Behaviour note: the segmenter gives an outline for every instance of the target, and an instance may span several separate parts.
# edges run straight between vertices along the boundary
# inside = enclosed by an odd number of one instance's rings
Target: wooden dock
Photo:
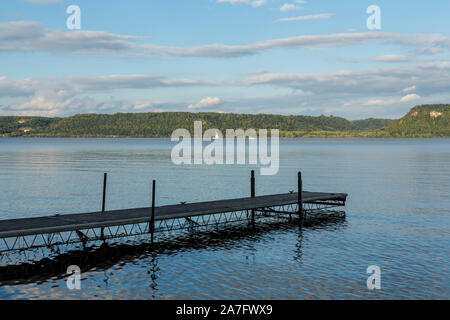
[[[73,236],[81,242],[103,240],[136,234],[150,234],[153,242],[153,234],[158,230],[171,230],[176,228],[193,227],[210,224],[211,220],[216,223],[233,220],[254,220],[257,214],[279,214],[298,215],[301,225],[304,217],[304,213],[313,208],[324,208],[345,206],[347,194],[339,193],[327,193],[303,191],[301,175],[299,172],[298,183],[298,192],[282,194],[259,196],[254,196],[255,190],[255,183],[254,172],[252,172],[251,181],[251,197],[194,203],[183,203],[175,205],[155,206],[155,181],[153,181],[152,207],[142,208],[74,214],[66,214],[32,218],[14,219],[0,221],[0,238],[5,246],[0,252],[75,242]],[[105,209],[106,177],[105,173],[103,192],[103,199],[102,208]],[[129,232],[122,226],[137,226],[139,231]],[[119,228],[123,227],[122,231],[111,231],[111,227]],[[69,234],[66,240],[62,234]],[[89,235],[90,229],[94,234]]]
[[[151,215],[152,207],[142,208],[76,214],[59,215],[42,217],[7,220],[0,221],[0,238],[5,238],[62,232],[104,227],[126,225],[151,222]],[[167,206],[155,207],[155,221],[168,219],[183,218],[187,218],[204,215],[251,210],[261,210],[267,208],[283,206],[297,203],[298,197],[298,193],[287,194],[283,194],[244,198],[185,204],[171,205]],[[328,201],[333,200],[342,201],[346,201],[346,194],[303,192],[303,201],[306,203],[313,203],[319,201]]]

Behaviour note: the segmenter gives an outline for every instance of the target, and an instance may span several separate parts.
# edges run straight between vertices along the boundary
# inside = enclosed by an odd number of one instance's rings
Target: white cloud
[[[280,7],[280,11],[283,12],[288,12],[293,11],[301,8],[293,4],[286,3],[284,4]]]
[[[0,23],[0,51],[9,52],[16,52],[20,51],[29,52],[33,51],[50,52],[80,53],[91,54],[116,53],[133,52],[139,50],[139,46],[130,41],[136,38],[131,36],[113,34],[102,31],[68,31],[52,30],[44,27],[41,23],[37,22],[17,21],[19,22],[8,22]]]
[[[0,77],[0,97],[27,98],[27,100],[19,103],[11,103],[7,106],[0,106],[1,113],[17,114],[40,115],[54,116],[85,112],[119,111],[147,110],[156,104],[163,104],[163,102],[137,102],[118,100],[96,100],[85,95],[107,93],[125,89],[148,89],[170,87],[199,86],[212,86],[217,85],[212,82],[190,79],[170,79],[164,76],[154,75],[111,75],[109,76],[79,77],[68,77],[60,79],[52,77],[44,78],[29,78],[21,80],[9,79],[5,77]],[[180,111],[183,105],[180,103]]]
[[[421,96],[420,96],[416,94],[409,94],[405,96],[400,99],[400,102],[410,102],[415,101],[421,99]]]
[[[406,55],[390,54],[386,55],[384,55],[370,59],[373,61],[382,62],[392,63],[399,62],[405,62],[410,60],[410,57]]]
[[[246,56],[260,53],[269,50],[279,48],[299,49],[306,48],[340,47],[370,43],[388,40],[395,40],[398,44],[411,46],[412,42],[406,42],[408,38],[421,38],[431,46],[437,46],[448,49],[450,48],[450,41],[446,42],[446,37],[431,36],[433,40],[427,39],[425,35],[420,35],[380,32],[342,33],[338,34],[304,35],[285,38],[280,38],[241,45],[209,44],[192,47],[175,47],[136,43],[137,38],[129,35],[121,35],[100,31],[86,31],[82,30],[70,31],[52,30],[37,22],[17,21],[0,23],[0,52],[44,52],[93,55],[98,56],[112,55],[120,57],[151,57],[155,55],[163,55],[185,57],[213,57],[217,58]],[[416,39],[414,43],[422,46],[421,42]]]
[[[413,37],[406,39],[400,39],[396,42],[401,45],[414,47],[417,48],[416,54],[421,55],[433,55],[441,53],[447,50],[449,50],[450,46],[450,37],[440,34],[418,34]]]
[[[65,98],[85,93],[102,93],[122,89],[148,89],[166,87],[206,86],[214,86],[218,83],[208,81],[192,79],[170,79],[165,76],[146,74],[138,75],[116,75],[100,76],[78,77],[68,77],[60,79],[52,77],[42,78],[29,78],[21,80],[9,79],[5,77],[0,77],[0,97],[14,97],[43,96]]]
[[[251,77],[244,80],[244,83],[248,85],[268,85],[277,87],[288,88],[319,94],[335,95],[340,94],[352,94],[364,96],[371,95],[375,92],[381,95],[396,95],[404,89],[410,87],[412,81],[421,89],[421,93],[429,95],[439,93],[446,93],[450,92],[450,62],[437,63],[431,62],[429,63],[423,63],[401,67],[389,68],[378,68],[366,70],[350,71],[343,71],[320,74],[295,74],[269,73]]]
[[[104,76],[82,77],[69,77],[65,79],[72,86],[85,90],[94,91],[98,91],[118,89],[147,89],[159,87],[175,87],[192,86],[215,85],[215,83],[201,80],[189,79],[168,79],[167,77],[159,75],[139,74],[135,75],[112,75]]]
[[[133,106],[133,110],[140,111],[140,112],[150,109],[148,108],[153,108],[156,106],[164,105],[170,103],[166,101],[155,101],[153,102],[148,102],[138,103]]]
[[[5,77],[0,77],[0,97],[14,97],[29,96],[33,95],[34,91],[30,79],[18,80],[11,80]]]
[[[361,33],[351,33],[297,36],[286,38],[281,38],[257,42],[245,45],[225,45],[221,44],[205,45],[194,47],[183,48],[177,47],[166,47],[150,45],[146,45],[150,53],[160,53],[174,56],[193,57],[237,57],[257,54],[267,50],[278,48],[287,48],[294,49],[309,48],[332,47],[340,47],[360,44],[369,43],[381,40],[397,39],[410,36],[411,35],[379,32],[365,32]]]
[[[275,110],[295,110],[293,106],[301,101],[307,101],[311,107],[303,113],[318,114],[325,113],[344,116],[354,119],[377,116],[388,117],[399,117],[406,113],[420,99],[420,103],[443,103],[439,101],[450,101],[450,62],[429,62],[399,67],[390,67],[353,71],[345,71],[317,74],[309,74],[293,73],[289,74],[277,73],[269,73],[246,78],[241,84],[251,86],[262,85],[283,90],[294,90],[291,95],[286,94],[286,98],[291,97],[282,103],[273,101],[270,105]],[[415,96],[407,96],[409,92],[399,96],[403,89],[410,88],[414,84],[421,92],[415,92]],[[269,102],[265,103],[265,108],[269,110]],[[375,110],[368,106],[379,106]],[[342,107],[346,102],[348,107]]]
[[[398,101],[395,99],[386,100],[382,99],[378,99],[374,98],[376,99],[370,99],[361,105],[366,106],[375,106],[388,105],[396,103]]]
[[[374,98],[376,99],[370,99],[361,105],[366,106],[377,106],[392,105],[400,103],[407,103],[419,100],[421,98],[419,95],[415,94],[409,94],[399,99],[399,98],[384,99],[380,99]]]
[[[275,21],[278,22],[283,22],[298,21],[311,20],[324,19],[328,19],[335,15],[331,13],[325,13],[323,14],[317,14],[301,16],[286,18],[282,18]]]
[[[266,4],[266,0],[256,0],[254,1],[250,4],[254,7],[260,7]]]
[[[319,115],[323,113],[357,118],[377,116],[401,116],[420,99],[420,103],[436,103],[450,100],[450,62],[424,63],[402,67],[390,67],[353,71],[345,71],[317,74],[296,74],[268,73],[263,70],[255,72],[241,80],[216,81],[212,82],[193,79],[174,79],[158,75],[118,75],[57,78],[53,77],[39,78],[30,78],[19,80],[0,77],[0,97],[14,97],[7,104],[3,103],[0,109],[2,114],[23,115],[68,115],[87,112],[136,112],[160,110],[181,111],[186,109],[186,105],[192,111],[208,107],[215,111],[221,106],[220,110],[242,113],[271,113]],[[192,86],[199,90],[210,91],[211,87],[219,84],[234,88],[237,97],[242,91],[265,92],[252,97],[228,99],[226,104],[217,96],[208,96],[197,103],[175,102],[164,101],[162,97],[156,101],[135,101],[108,99],[103,98],[106,93],[115,95],[117,91],[124,95],[124,90]],[[269,90],[257,90],[261,85],[274,87]],[[379,106],[376,108],[365,108],[370,106]],[[246,86],[253,87],[250,91]]]
[[[221,101],[219,97],[210,97],[210,96],[200,100],[200,102],[196,104],[192,104],[188,106],[189,109],[193,109],[206,108],[214,106],[220,103],[220,101]]]
[[[185,111],[185,103],[164,101],[137,101],[122,99],[116,99],[112,97],[108,99],[98,99],[88,96],[78,98],[60,100],[50,97],[38,97],[20,104],[13,104],[7,107],[0,106],[2,114],[29,116],[66,116],[83,113],[106,113],[129,112],[152,112],[175,111]]]
[[[414,91],[418,88],[414,85],[409,87],[408,87],[401,90],[401,92],[405,93],[407,92]]]

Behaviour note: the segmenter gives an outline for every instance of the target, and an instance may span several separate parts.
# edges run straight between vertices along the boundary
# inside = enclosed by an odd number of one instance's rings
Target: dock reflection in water
[[[292,252],[294,260],[301,261],[301,249],[303,238],[303,228],[314,230],[322,229],[331,231],[340,229],[345,227],[345,215],[341,212],[330,212],[322,215],[310,215],[303,225],[300,229],[296,218],[288,222],[287,219],[267,221],[259,221],[255,224],[240,224],[209,231],[197,232],[186,232],[170,233],[152,244],[141,237],[137,237],[112,244],[104,243],[98,246],[87,247],[83,250],[70,250],[63,252],[54,248],[38,249],[51,251],[46,253],[51,258],[46,258],[36,261],[0,266],[0,285],[12,285],[36,283],[41,283],[51,279],[57,279],[62,280],[68,277],[66,273],[67,267],[71,265],[83,266],[82,271],[84,273],[103,271],[105,288],[108,288],[108,283],[111,277],[107,271],[113,267],[126,263],[132,263],[139,260],[148,261],[149,288],[154,291],[158,291],[158,275],[161,270],[158,264],[158,256],[163,255],[169,256],[179,254],[184,251],[195,250],[217,251],[221,249],[228,250],[241,246],[243,242],[250,244],[256,243],[266,237],[270,237],[271,233],[286,232],[298,233],[298,240]],[[9,263],[21,258],[25,261],[29,259],[30,255],[19,257],[26,254],[25,252],[19,253],[9,253]],[[175,270],[176,274],[182,270]]]

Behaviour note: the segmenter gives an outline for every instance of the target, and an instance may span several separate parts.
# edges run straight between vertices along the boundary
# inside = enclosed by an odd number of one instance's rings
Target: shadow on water
[[[235,247],[241,246],[244,241],[254,243],[260,240],[263,236],[271,233],[288,232],[298,232],[298,238],[294,254],[294,259],[299,260],[302,254],[301,249],[304,231],[318,229],[336,231],[346,227],[345,215],[341,212],[337,214],[330,214],[319,216],[311,216],[304,222],[303,229],[299,228],[298,219],[269,221],[259,221],[253,225],[241,224],[225,227],[220,229],[198,232],[187,232],[170,237],[163,237],[153,244],[149,242],[149,238],[130,243],[120,243],[112,244],[104,243],[97,247],[87,247],[82,250],[78,249],[62,253],[52,250],[54,256],[50,258],[44,258],[38,261],[28,262],[12,265],[0,266],[0,286],[39,283],[52,279],[61,279],[67,277],[67,267],[71,265],[83,266],[83,272],[94,271],[104,271],[117,264],[151,257],[150,269],[148,271],[152,279],[151,288],[156,290],[156,281],[158,270],[158,255],[164,254],[169,255],[189,250],[212,249],[224,249],[229,250]],[[108,280],[106,276],[106,286]]]

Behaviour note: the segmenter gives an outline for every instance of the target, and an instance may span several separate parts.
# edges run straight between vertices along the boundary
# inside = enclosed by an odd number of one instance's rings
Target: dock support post
[[[106,195],[107,177],[107,173],[104,173],[103,189],[102,206],[102,213],[105,212],[106,199]],[[104,240],[104,228],[101,228],[101,239]]]
[[[106,194],[107,177],[107,173],[104,173],[103,191],[102,208],[102,212],[105,212]]]
[[[156,182],[157,181],[153,180],[152,189],[152,203],[151,220],[149,228],[151,233],[151,243],[155,242],[154,241],[154,236],[155,218],[155,194]]]
[[[300,172],[298,172],[298,205],[299,221],[300,227],[303,226],[303,217],[304,219],[303,210],[303,200],[302,193],[303,189],[302,182],[302,173]]]
[[[255,172],[253,169],[251,172],[251,197],[254,198],[255,196]],[[252,216],[251,214],[252,223],[254,223],[255,215],[255,210],[252,210]]]

